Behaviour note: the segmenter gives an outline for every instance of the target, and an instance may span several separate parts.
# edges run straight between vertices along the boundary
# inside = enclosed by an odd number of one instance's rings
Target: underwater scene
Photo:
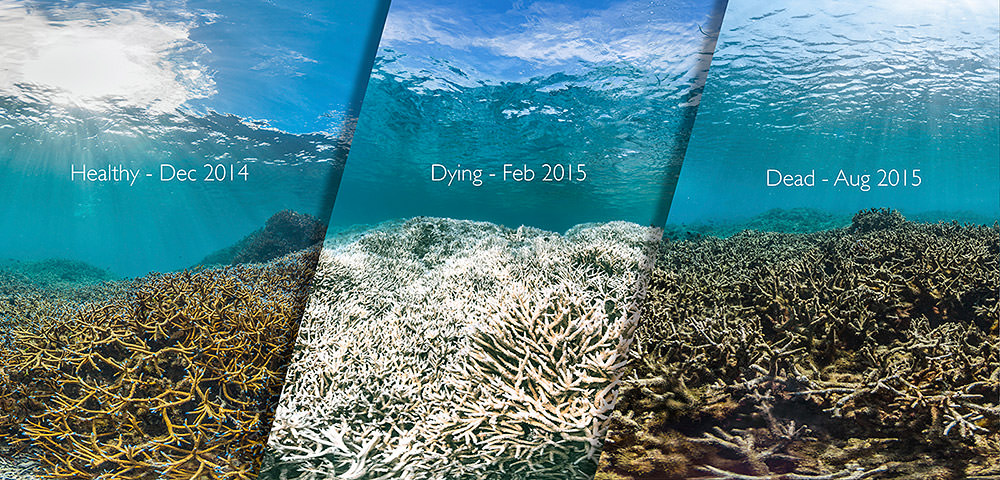
[[[472,6],[450,1],[394,2],[385,28],[352,147],[351,164],[338,193],[331,226],[336,228],[418,216],[481,220],[515,227],[521,224],[561,232],[584,222],[625,220],[643,225],[662,225],[714,46],[714,36],[708,35],[724,11],[725,2],[677,0],[646,2],[485,2]]]
[[[313,2],[116,1],[95,3],[0,0],[0,224],[6,233],[0,237],[0,479],[56,478],[77,479],[255,479],[328,218],[388,4],[375,1],[330,5]]]
[[[678,479],[1000,479],[1000,305],[1000,228],[997,223],[1000,206],[1000,12],[996,2],[743,2],[729,3],[665,229],[657,250],[633,344],[633,362],[624,375],[596,478],[601,480]]]
[[[726,3],[714,1],[478,2],[399,0],[390,8],[271,434],[261,479],[590,479],[594,474],[629,353],[651,259],[667,210]]]

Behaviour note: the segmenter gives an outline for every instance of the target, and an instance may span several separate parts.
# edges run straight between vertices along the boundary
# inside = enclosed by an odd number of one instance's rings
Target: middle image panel
[[[648,248],[659,240],[710,60],[726,2],[702,1],[621,2],[487,2],[472,6],[456,1],[398,0],[391,7],[355,134],[271,437],[264,479],[583,479],[593,477],[628,356],[650,262]]]

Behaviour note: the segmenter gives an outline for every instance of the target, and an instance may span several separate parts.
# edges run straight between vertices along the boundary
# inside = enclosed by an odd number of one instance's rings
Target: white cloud
[[[173,111],[189,100],[208,97],[215,93],[213,81],[206,66],[198,62],[198,58],[209,52],[206,47],[191,40],[188,35],[193,24],[160,22],[136,10],[77,7],[43,13],[18,1],[0,0],[0,81],[0,95],[27,97],[95,109],[105,108],[113,102],[163,112]]]

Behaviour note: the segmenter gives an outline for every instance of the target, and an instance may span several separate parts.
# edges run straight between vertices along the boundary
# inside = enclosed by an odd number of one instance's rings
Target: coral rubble
[[[61,293],[3,278],[0,318],[0,443],[33,449],[43,465],[41,474],[50,478],[87,479],[249,479],[255,476],[293,342],[317,252],[313,248],[266,263],[163,274],[154,273],[137,279],[74,290],[63,299]]]
[[[593,475],[638,313],[635,307],[637,290],[648,268],[648,228],[622,222],[580,226],[562,235],[524,227],[511,229],[487,223],[435,218],[417,218],[402,222],[389,222],[365,231],[329,238],[323,251],[270,440],[272,466],[261,477],[281,479],[584,479]]]
[[[1000,472],[1000,361],[998,357],[998,242],[998,228],[951,223],[923,224],[906,221],[898,212],[878,209],[860,212],[849,227],[810,234],[787,234],[747,231],[726,239],[710,238],[662,244],[635,339],[637,360],[622,387],[597,480],[682,479],[848,479],[871,478],[924,479],[995,478]]]

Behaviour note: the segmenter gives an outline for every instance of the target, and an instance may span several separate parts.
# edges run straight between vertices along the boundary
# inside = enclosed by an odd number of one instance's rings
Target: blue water
[[[384,1],[339,2],[297,1],[268,2],[187,1],[108,1],[97,3],[0,1],[0,176],[0,260],[36,260],[55,257],[79,260],[127,276],[191,267],[209,253],[232,244],[263,225],[271,215],[286,208],[328,219],[333,191],[342,172],[351,120],[357,109],[387,5]],[[81,173],[74,179],[71,171],[84,169],[123,167],[141,172],[136,181],[84,181]],[[160,181],[160,165],[166,163],[177,169],[194,169],[195,182]],[[223,181],[206,182],[209,163]]]
[[[876,2],[855,0],[834,2],[752,1],[732,2],[727,11],[669,216],[670,223],[737,221],[774,209],[809,208],[845,215],[869,207],[894,207],[909,217],[927,220],[968,220],[991,223],[997,219],[1000,206],[1000,16],[996,0],[957,2]],[[766,187],[768,168],[793,175],[815,173],[815,187]],[[848,175],[869,175],[869,190],[834,183],[841,169]],[[876,186],[884,180],[879,170],[896,171],[896,186]],[[921,184],[914,188],[914,169]],[[905,170],[910,182],[902,185]]]
[[[397,0],[391,6],[330,225],[372,224],[391,219],[430,216],[489,221],[510,226],[527,225],[560,232],[584,222],[627,220],[641,224],[662,223],[682,156],[683,145],[715,40],[707,33],[717,30],[725,3],[710,1],[539,2],[501,1],[468,3],[455,1]],[[443,168],[474,175],[447,185]],[[534,172],[533,182],[513,172],[526,167]],[[475,185],[475,170],[481,170],[481,185]]]
[[[583,222],[619,220],[661,224],[684,157],[669,220],[676,223],[742,219],[776,208],[810,207],[846,214],[872,206],[890,206],[917,217],[996,219],[1000,208],[1000,50],[1000,14],[994,1],[896,6],[858,1],[776,5],[772,2],[734,2],[720,30],[722,2],[477,2],[398,0],[392,4],[332,220],[335,225],[368,224],[426,214],[562,230]],[[0,173],[0,260],[76,259],[128,276],[184,268],[249,234],[278,210],[291,209],[326,219],[341,172],[367,64],[380,31],[384,2],[199,2],[112,1],[101,3],[3,1],[0,5]],[[838,171],[870,174],[871,189],[765,187],[767,168],[794,174],[811,173],[832,183]],[[144,173],[136,183],[71,180],[72,168],[122,166]],[[432,164],[484,170],[482,186],[431,181]],[[920,187],[876,187],[880,168],[921,176]],[[544,163],[585,170],[585,181],[542,182]],[[205,163],[247,168],[245,177],[207,184]],[[198,182],[158,182],[160,163],[195,170]],[[505,164],[534,169],[534,182],[497,181]],[[703,94],[699,87],[718,34],[719,43]],[[684,139],[695,122],[686,157]]]

